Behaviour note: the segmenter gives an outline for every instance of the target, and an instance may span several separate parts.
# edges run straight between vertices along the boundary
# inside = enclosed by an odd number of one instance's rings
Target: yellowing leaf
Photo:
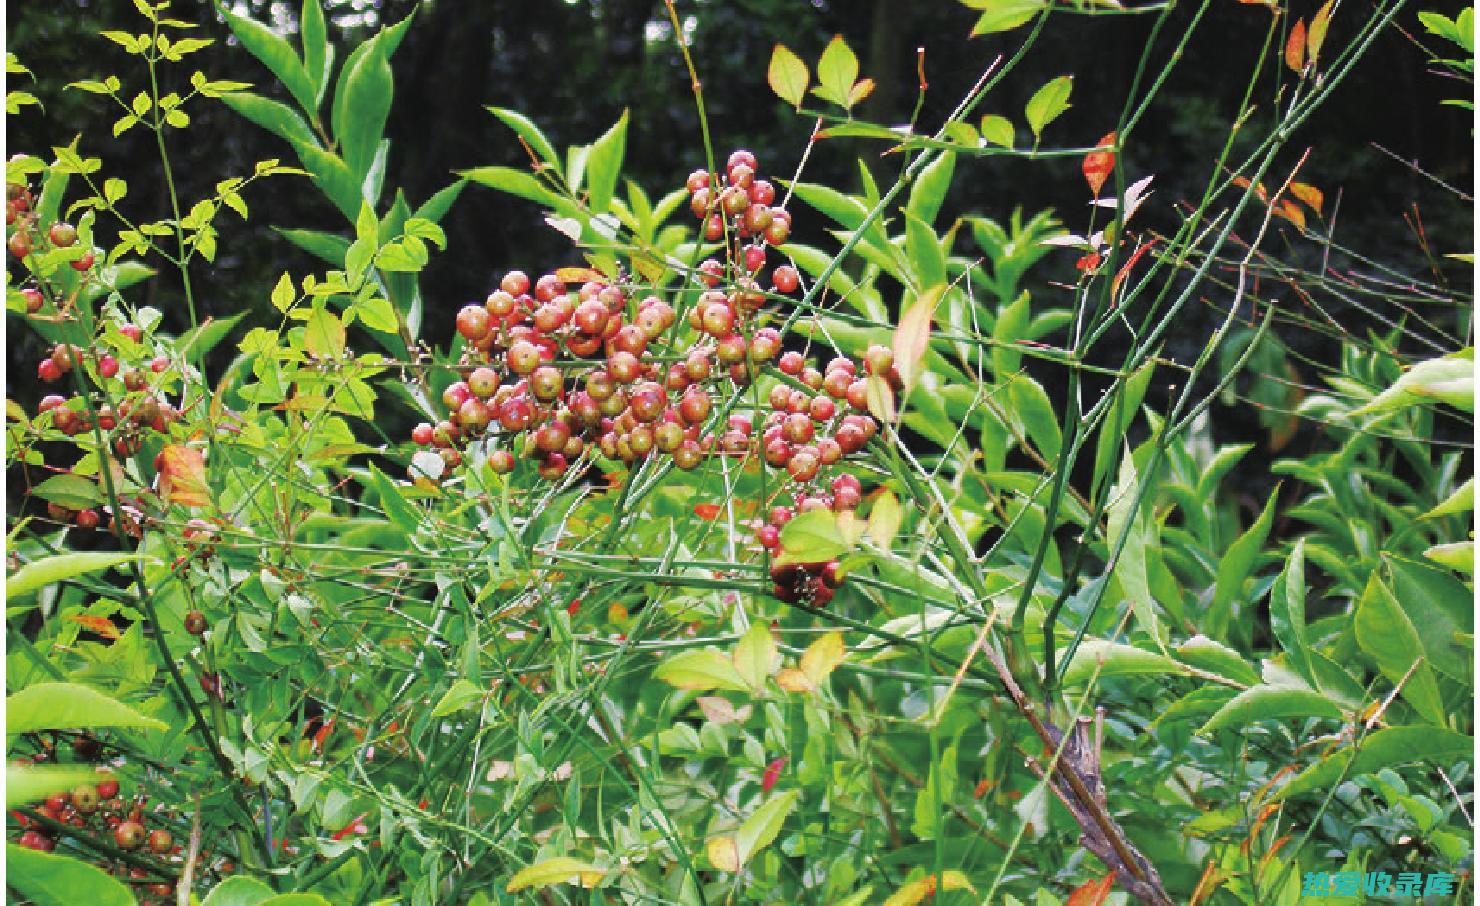
[[[1333,4],[1333,0],[1326,0],[1314,16],[1306,36],[1306,44],[1307,52],[1310,62],[1314,65],[1317,61],[1328,30]]]
[[[345,350],[346,334],[345,327],[337,315],[325,309],[317,309],[309,315],[304,331],[304,347],[307,352],[319,359],[331,359],[340,357]]]
[[[797,668],[787,668],[780,669],[776,675],[776,681],[783,690],[789,692],[810,692],[815,691],[817,687],[807,675]]]
[[[857,104],[861,102],[872,93],[875,87],[875,83],[873,79],[869,78],[863,78],[854,83],[849,93],[849,107]]]
[[[925,289],[902,315],[894,335],[893,348],[895,362],[907,396],[918,376],[920,363],[928,346],[934,310],[945,290],[945,285],[939,284]]]
[[[768,84],[779,97],[796,107],[800,107],[810,80],[810,74],[806,63],[784,45],[777,43],[774,48],[767,74]]]
[[[89,631],[112,640],[120,639],[121,635],[118,629],[111,620],[106,617],[96,615],[76,614],[67,615],[68,620],[78,623]]]
[[[169,503],[195,507],[209,505],[210,499],[205,477],[205,467],[203,453],[198,449],[181,445],[169,445],[162,450],[159,457],[159,494]]]
[[[739,872],[741,864],[737,842],[733,836],[720,836],[709,839],[706,843],[706,854],[713,865],[720,870],[732,873]]]
[[[653,677],[681,689],[704,690],[719,688],[731,691],[748,691],[748,686],[736,668],[733,660],[721,652],[709,649],[680,652],[665,659],[654,671]]]
[[[1323,192],[1314,186],[1300,182],[1291,182],[1288,189],[1295,197],[1313,210],[1317,215],[1321,215],[1324,198]]]
[[[1284,51],[1284,59],[1287,66],[1294,72],[1298,74],[1304,71],[1304,56],[1306,48],[1306,27],[1303,19],[1297,21],[1290,31]]]
[[[1015,136],[1015,131],[1011,121],[1004,116],[993,114],[984,115],[979,126],[982,138],[986,141],[1009,149],[1014,146]]]
[[[800,670],[814,686],[821,686],[832,672],[846,657],[846,649],[841,632],[833,631],[825,634],[813,642],[802,654],[799,661]]]
[[[732,655],[738,674],[751,689],[760,691],[771,672],[772,663],[776,655],[776,645],[768,623],[757,619],[737,644]]]
[[[966,889],[975,893],[975,889],[963,873],[956,870],[949,870],[942,873],[939,878],[932,874],[905,884],[885,901],[884,906],[914,906],[929,898],[933,898],[939,889],[951,890]]]
[[[296,298],[296,291],[291,276],[284,271],[271,294],[271,304],[280,312],[284,312],[292,305]]]
[[[885,488],[874,501],[869,517],[867,531],[870,538],[881,548],[889,549],[902,524],[903,518],[902,508],[894,494]]]
[[[745,721],[752,713],[751,705],[745,705],[737,709],[729,700],[716,696],[700,696],[695,700],[707,720],[718,725]]]
[[[878,420],[885,423],[893,423],[896,418],[895,402],[893,389],[887,381],[880,375],[867,375],[866,380],[866,401],[869,412]]]
[[[508,883],[506,890],[511,893],[530,888],[544,887],[559,883],[578,883],[581,887],[594,888],[606,874],[606,870],[572,858],[562,856],[552,858],[527,867],[515,874]]]

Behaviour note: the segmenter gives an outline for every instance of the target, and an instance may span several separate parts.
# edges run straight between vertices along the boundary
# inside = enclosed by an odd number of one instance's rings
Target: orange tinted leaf
[[[599,272],[590,268],[570,266],[558,268],[555,272],[558,279],[567,284],[576,283],[582,283],[590,281],[605,282],[606,278]]]
[[[1238,176],[1232,180],[1233,185],[1240,188],[1249,188],[1252,184],[1254,193],[1258,198],[1267,203],[1268,199],[1267,193],[1262,184],[1253,185],[1246,177]]]
[[[1281,198],[1275,212],[1297,226],[1300,230],[1304,231],[1306,227],[1306,219],[1303,211],[1293,200]]]
[[[79,624],[89,631],[112,640],[120,639],[121,635],[116,626],[106,617],[94,615],[68,615],[67,619]]]
[[[1088,882],[1074,891],[1067,900],[1065,906],[1099,906],[1105,902],[1113,886],[1115,875],[1114,871],[1100,880]]]
[[[869,78],[864,78],[854,83],[850,91],[849,98],[849,106],[855,105],[863,100],[871,94],[875,87],[875,83],[873,79]]]
[[[894,335],[893,348],[895,363],[907,394],[912,388],[918,375],[920,363],[928,346],[934,310],[945,290],[945,285],[936,285],[923,291],[911,306],[902,314]]]
[[[209,495],[205,477],[205,466],[202,452],[198,449],[181,445],[172,445],[164,448],[159,455],[159,493],[167,502],[192,507],[209,505]]]
[[[1304,69],[1304,59],[1306,44],[1306,27],[1303,19],[1297,21],[1290,31],[1284,53],[1284,58],[1287,66],[1297,74],[1302,73]]]
[[[1115,158],[1113,150],[1095,150],[1086,155],[1082,163],[1082,171],[1095,197],[1099,197],[1102,186],[1114,170]],[[1117,137],[1113,132],[1103,137],[1097,144],[1097,148],[1113,147]]]
[[[721,509],[719,505],[711,503],[701,503],[694,506],[694,513],[700,518],[707,521],[712,521],[717,517]]]
[[[1294,196],[1313,210],[1318,216],[1322,214],[1322,208],[1324,200],[1323,191],[1311,185],[1299,182],[1291,182],[1288,189]]]
[[[1307,55],[1312,64],[1316,63],[1328,29],[1332,8],[1332,0],[1327,0],[1313,17],[1306,38]]]

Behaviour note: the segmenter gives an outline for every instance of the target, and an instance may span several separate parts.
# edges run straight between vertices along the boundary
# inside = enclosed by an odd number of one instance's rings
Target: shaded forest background
[[[452,171],[486,164],[523,165],[528,162],[514,136],[483,108],[488,104],[516,109],[534,118],[558,146],[592,141],[627,107],[632,111],[625,173],[658,198],[704,160],[690,88],[661,0],[386,0],[330,0],[330,40],[339,46],[336,62],[382,23],[418,16],[396,55],[387,192],[402,186],[413,207],[454,179]],[[779,40],[813,60],[833,34],[844,34],[879,87],[860,115],[875,122],[905,123],[917,100],[917,48],[924,47],[928,84],[919,124],[932,131],[995,56],[1013,52],[1023,32],[969,39],[976,13],[957,2],[877,0],[680,0],[678,6],[704,85],[718,155],[741,146],[755,150],[766,173],[790,176],[805,146],[812,121],[796,115],[766,89],[765,70],[772,46]],[[1461,191],[1473,193],[1471,115],[1438,102],[1468,88],[1430,70],[1412,6],[1378,42],[1339,92],[1304,126],[1286,168],[1307,145],[1313,149],[1302,178],[1341,198],[1335,238],[1352,249],[1432,281],[1433,267],[1403,215],[1416,205],[1436,255],[1472,249],[1472,207],[1377,148],[1385,148]],[[11,118],[7,152],[42,152],[85,131],[84,152],[103,156],[107,172],[127,175],[141,217],[167,216],[156,151],[144,129],[103,143],[115,114],[107,98],[61,89],[74,79],[135,75],[123,50],[95,35],[100,29],[137,27],[131,0],[57,0],[7,4],[8,45],[40,79],[34,90],[47,108]],[[1269,23],[1266,8],[1215,0],[1177,71],[1140,128],[1127,155],[1127,174],[1156,174],[1163,229],[1173,226],[1168,204],[1200,194]],[[1051,129],[1050,143],[1087,146],[1112,129],[1152,25],[1152,16],[1062,17],[1012,75],[978,109],[1021,118],[1022,105],[1036,88],[1057,74],[1075,74],[1073,109]],[[444,221],[451,245],[422,276],[427,303],[424,337],[444,343],[459,305],[484,296],[510,267],[537,273],[578,260],[564,238],[543,224],[536,206],[471,185]],[[294,178],[279,178],[250,190],[251,222],[224,220],[219,259],[196,274],[205,315],[268,309],[267,294],[281,271],[314,272],[322,265],[271,231],[272,226],[345,230],[328,201]],[[1053,208],[1071,229],[1083,223],[1086,197],[1077,159],[1030,161],[993,158],[961,162],[944,214],[972,212],[1004,220],[1014,211]],[[216,103],[192,104],[193,127],[171,146],[185,199],[208,193],[216,181],[269,157],[296,163],[286,145]],[[286,98],[268,72],[233,41],[210,3],[177,0],[173,11],[218,43],[190,60],[211,77],[252,81],[259,92]],[[881,146],[826,140],[815,149],[806,178],[849,189],[859,183],[855,159],[864,155],[882,185],[892,180],[901,160],[878,156]],[[1074,254],[1052,255],[1035,288],[1036,308],[1068,302]],[[237,0],[232,7],[295,35],[298,3]],[[7,391],[29,405],[39,389],[29,377],[41,350],[16,342],[8,346],[9,365],[23,387]],[[164,281],[150,281],[150,302],[182,328],[183,305]],[[1220,421],[1220,441],[1261,439],[1252,413]],[[1330,338],[1296,333],[1285,340],[1318,361],[1335,353]],[[1469,267],[1439,258],[1440,277],[1469,292]],[[797,209],[798,236],[821,241],[822,217]],[[1200,317],[1210,323],[1219,312],[1209,304],[1188,323],[1189,349],[1201,348]],[[1333,40],[1367,14],[1361,0],[1333,25]],[[1280,244],[1281,255],[1319,254],[1310,243]],[[1317,0],[1291,0],[1291,15],[1310,17]],[[1176,16],[1192,16],[1197,4],[1183,3]]]

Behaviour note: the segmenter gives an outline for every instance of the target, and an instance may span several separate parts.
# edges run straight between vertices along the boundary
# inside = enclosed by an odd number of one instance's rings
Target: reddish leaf
[[[205,476],[205,464],[202,452],[198,449],[181,445],[170,445],[162,450],[157,461],[159,477],[159,493],[169,503],[192,507],[207,506],[210,501]]]
[[[112,640],[118,640],[121,636],[119,631],[109,618],[93,615],[68,615],[67,619],[79,624],[89,631]]]
[[[1294,196],[1313,210],[1318,216],[1322,214],[1322,208],[1325,196],[1321,190],[1309,184],[1298,182],[1291,182],[1288,189]]]
[[[1105,902],[1113,886],[1115,875],[1114,871],[1100,880],[1087,882],[1072,893],[1066,902],[1065,906],[1099,906]]]
[[[786,761],[786,757],[780,757],[769,763],[764,773],[762,781],[762,788],[763,792],[769,792],[775,785],[778,781]]]
[[[1284,58],[1287,66],[1297,74],[1302,73],[1304,69],[1304,59],[1306,47],[1306,27],[1303,19],[1297,21],[1290,32],[1284,53]]]
[[[1262,184],[1253,185],[1246,177],[1238,176],[1232,180],[1233,185],[1240,188],[1249,188],[1252,184],[1254,193],[1260,200],[1267,202],[1268,198],[1267,192]]]
[[[1099,253],[1092,252],[1081,257],[1075,264],[1077,270],[1081,272],[1088,273],[1095,271],[1099,266],[1102,259]]]
[[[695,505],[693,509],[695,514],[700,518],[707,521],[712,521],[716,519],[721,509],[719,505],[711,503],[701,503]]]
[[[1159,240],[1154,239],[1137,248],[1121,269],[1112,282],[1111,298],[1116,299],[1121,284],[1141,257],[1147,253]]]
[[[342,840],[346,837],[352,835],[364,834],[368,831],[368,827],[362,822],[368,815],[368,813],[362,813],[347,825],[332,835],[332,839],[336,841]]]
[[[928,346],[934,310],[945,291],[945,285],[937,285],[924,290],[912,305],[902,314],[893,339],[893,349],[896,366],[907,394],[918,376],[920,363]]]
[[[1082,171],[1095,198],[1099,197],[1102,186],[1114,170],[1115,155],[1113,150],[1095,150],[1086,155],[1082,163]],[[1116,134],[1112,132],[1103,137],[1097,144],[1097,148],[1112,148],[1116,141]]]
[[[856,81],[849,92],[849,106],[855,105],[859,103],[871,94],[875,87],[875,81],[869,77]]]

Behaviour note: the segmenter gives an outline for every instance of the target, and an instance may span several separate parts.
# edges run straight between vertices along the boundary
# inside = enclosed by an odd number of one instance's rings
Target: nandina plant
[[[1321,190],[1289,143],[1400,10],[1320,11],[1283,38],[1278,15],[1252,58],[1222,154],[1167,231],[1148,226],[1155,175],[1126,170],[1141,119],[1209,7],[1184,21],[1168,7],[1095,11],[1150,16],[1180,44],[1148,44],[1139,75],[1093,136],[1057,135],[1075,88],[1068,74],[1035,89],[1019,115],[993,93],[1064,8],[985,4],[978,31],[1026,34],[1012,60],[984,60],[981,78],[942,123],[884,127],[853,116],[875,86],[841,37],[812,63],[778,45],[763,88],[813,121],[788,162],[714,146],[696,61],[673,3],[664,4],[697,100],[691,163],[652,194],[622,176],[629,118],[561,155],[530,116],[492,107],[527,153],[528,167],[477,166],[417,207],[384,187],[393,55],[412,20],[383,29],[335,63],[319,3],[307,0],[297,47],[262,24],[223,10],[228,28],[280,86],[187,76],[190,93],[160,92],[170,71],[203,46],[162,4],[139,3],[143,34],[106,33],[138,60],[138,72],[74,83],[125,110],[111,129],[154,133],[170,216],[145,222],[95,137],[7,162],[8,311],[46,340],[36,404],[6,407],[11,482],[9,884],[29,901],[325,903],[668,902],[1294,903],[1334,870],[1420,874],[1436,896],[1467,888],[1472,747],[1470,460],[1444,440],[1474,399],[1466,296],[1411,276],[1401,305],[1435,302],[1420,361],[1403,327],[1344,348],[1320,395],[1250,376],[1299,374],[1274,325],[1292,310],[1259,287],[1379,295],[1390,282],[1339,273],[1368,256],[1334,243]],[[264,179],[312,185],[345,231],[281,230],[326,266],[260,287],[275,319],[203,318],[195,288]],[[417,278],[448,243],[440,222],[468,183],[515,196],[528,223],[569,240],[567,260],[511,262],[473,301],[424,300]],[[193,105],[217,100],[282,140],[301,168],[268,159],[199,200],[178,198],[169,156]],[[1003,155],[1076,163],[1088,213],[1070,219],[954,211],[951,186]],[[1314,452],[1266,467],[1299,487],[1240,511],[1232,477],[1250,448],[1225,444],[1211,415],[1224,405],[1264,405],[1273,444],[1312,419],[1326,431]],[[808,181],[809,148],[833,139],[883,143],[885,164],[862,165],[858,193]],[[1166,352],[1189,309],[1215,290],[1228,295],[1190,362]],[[1338,259],[1310,274],[1272,249],[1274,236]],[[138,287],[166,271],[179,301],[167,310],[139,305]],[[422,336],[428,305],[455,313],[447,336]],[[381,427],[386,411],[410,416],[396,437]]]

